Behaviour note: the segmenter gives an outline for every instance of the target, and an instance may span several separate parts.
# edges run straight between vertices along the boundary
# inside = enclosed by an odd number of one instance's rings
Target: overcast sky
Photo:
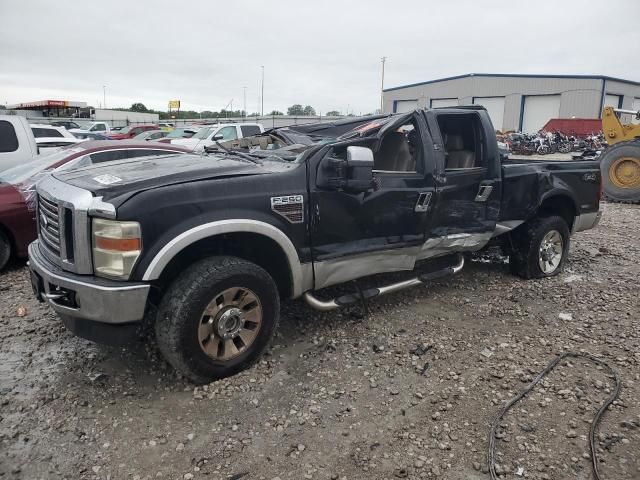
[[[323,112],[334,110],[367,113],[379,108],[380,57],[387,56],[385,87],[389,87],[471,72],[516,73],[599,74],[640,81],[640,0],[576,1],[563,0],[509,1],[455,0],[439,1],[347,1],[197,1],[193,0],[103,1],[0,0],[0,104],[49,99],[84,101],[98,107],[106,84],[106,104],[110,108],[141,102],[151,108],[167,110],[168,99],[181,99],[182,109],[221,110],[233,99],[234,108],[243,108],[243,86],[247,87],[247,111],[259,111],[260,66],[265,65],[264,110],[284,110],[293,103],[309,104]]]

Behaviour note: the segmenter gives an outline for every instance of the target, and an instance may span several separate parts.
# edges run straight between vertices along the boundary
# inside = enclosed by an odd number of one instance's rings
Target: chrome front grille
[[[60,209],[59,205],[38,195],[38,222],[40,237],[47,249],[48,249],[59,257],[61,254],[61,232]]]
[[[93,274],[91,253],[90,222],[89,211],[96,200],[89,191],[68,184],[56,179],[52,174],[41,180],[37,186],[37,212],[38,234],[41,251],[47,259],[64,270],[79,274]],[[99,203],[102,209],[107,204]]]

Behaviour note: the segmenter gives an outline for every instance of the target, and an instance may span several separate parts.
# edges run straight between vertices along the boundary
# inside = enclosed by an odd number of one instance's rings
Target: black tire
[[[2,230],[0,230],[0,270],[4,269],[11,257],[12,253],[12,248],[10,240]]]
[[[214,256],[202,260],[187,268],[170,286],[164,294],[159,306],[155,327],[157,343],[165,359],[178,371],[195,383],[202,384],[233,375],[247,368],[257,360],[270,342],[277,327],[280,306],[278,290],[271,276],[262,268],[248,261],[239,258],[226,256]],[[258,298],[262,314],[261,321],[254,339],[243,351],[233,358],[221,361],[206,354],[200,342],[199,333],[205,308],[223,292],[237,287],[248,289]]]
[[[510,249],[509,262],[511,273],[526,279],[551,277],[558,274],[562,271],[568,255],[570,240],[570,233],[567,223],[562,217],[556,216],[538,217],[517,228],[511,235],[512,245]],[[544,272],[539,263],[540,248],[543,240],[548,233],[554,231],[559,233],[562,239],[561,257],[558,266],[551,272]]]
[[[610,173],[610,169],[615,161],[625,157],[630,158],[636,158],[640,163],[640,142],[626,142],[620,143],[609,148],[602,154],[600,162],[601,173],[604,192],[607,199],[618,202],[633,203],[640,202],[640,187],[632,188],[625,188],[618,186],[611,180]]]

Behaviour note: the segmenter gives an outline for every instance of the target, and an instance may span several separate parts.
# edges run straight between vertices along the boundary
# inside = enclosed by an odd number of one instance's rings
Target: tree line
[[[246,116],[251,117],[256,117],[262,115],[258,112],[247,113],[243,110],[230,110],[222,109],[219,111],[212,111],[206,110],[198,112],[191,110],[187,110],[171,111],[171,112],[149,109],[142,103],[138,102],[133,104],[128,108],[122,108],[122,110],[145,113],[155,113],[159,115],[160,119],[182,119],[205,118],[223,118],[242,117]],[[292,116],[317,116],[316,110],[310,105],[303,106],[300,104],[294,104],[287,109],[287,115]],[[340,112],[335,109],[324,114],[326,116],[341,116]],[[283,111],[273,110],[265,115],[272,116],[284,115]]]

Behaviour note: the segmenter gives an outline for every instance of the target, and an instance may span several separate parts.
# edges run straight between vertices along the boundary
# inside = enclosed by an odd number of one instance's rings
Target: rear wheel
[[[565,154],[571,152],[572,148],[572,144],[568,142],[564,142],[560,145],[559,150],[560,152]]]
[[[568,225],[562,217],[557,216],[537,217],[514,231],[511,236],[513,245],[510,254],[510,268],[511,272],[526,279],[550,277],[558,274],[562,271],[569,249],[570,235]]]
[[[269,274],[259,266],[239,258],[218,256],[205,259],[190,267],[172,283],[161,301],[156,322],[156,335],[159,347],[167,361],[183,374],[196,383],[206,383],[238,373],[256,361],[267,346],[275,331],[279,315],[279,296],[275,283]]]
[[[0,230],[0,271],[6,266],[9,261],[11,257],[11,243],[10,241],[4,232]]]

